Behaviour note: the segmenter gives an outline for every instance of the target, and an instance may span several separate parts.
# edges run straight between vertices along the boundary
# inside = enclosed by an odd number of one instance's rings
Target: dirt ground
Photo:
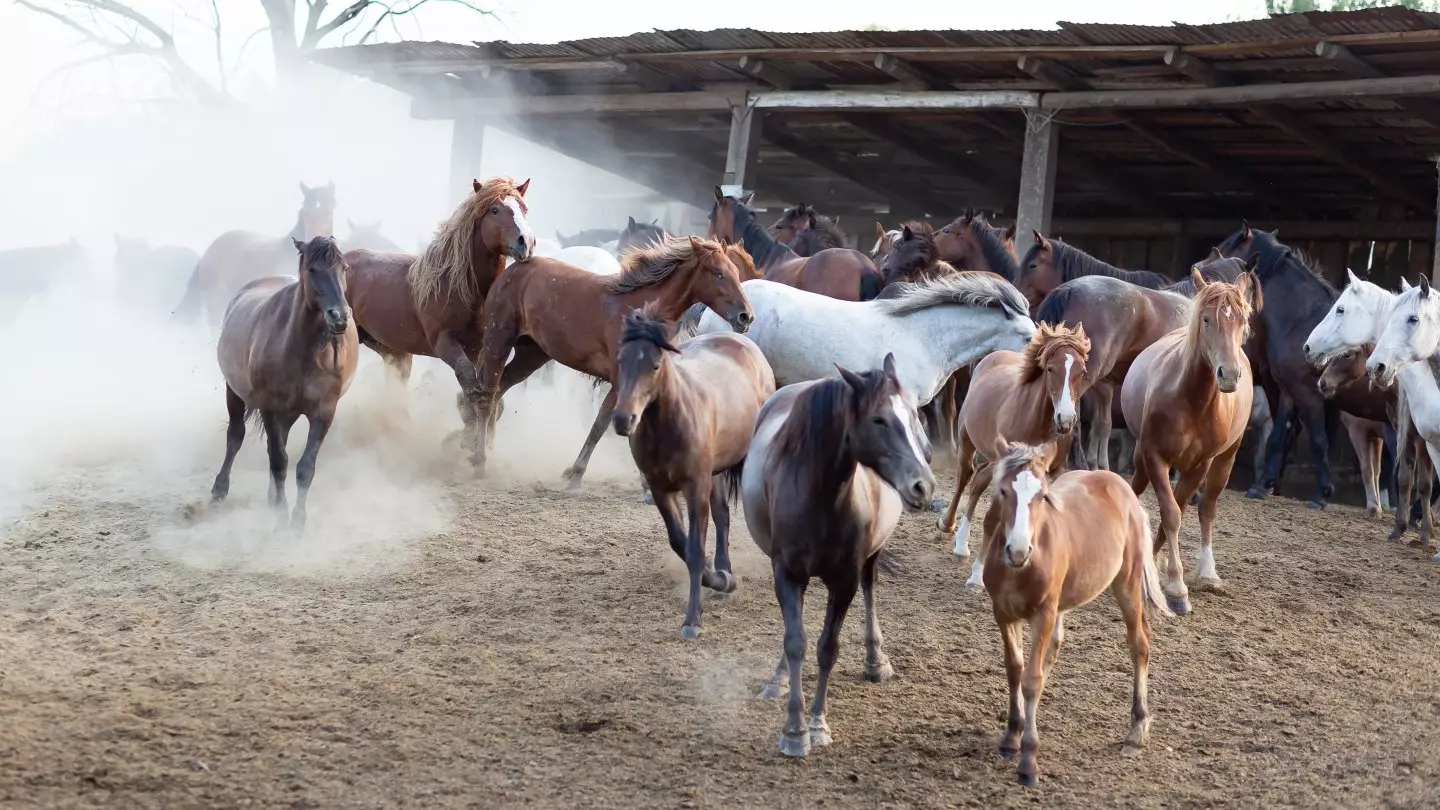
[[[53,475],[0,530],[0,798],[4,806],[546,807],[1337,806],[1440,806],[1440,568],[1425,551],[1385,543],[1386,526],[1342,505],[1317,513],[1290,499],[1253,503],[1227,491],[1221,504],[1216,557],[1228,591],[1195,594],[1192,616],[1157,622],[1151,668],[1152,744],[1137,760],[1118,756],[1128,723],[1130,675],[1120,616],[1108,594],[1069,618],[1066,645],[1041,705],[1041,785],[1027,792],[995,750],[1007,705],[1000,647],[986,597],[962,590],[965,568],[933,534],[933,515],[907,515],[891,544],[903,571],[882,577],[878,592],[883,630],[897,677],[880,687],[861,681],[860,606],[846,628],[828,715],[837,742],[796,762],[777,753],[783,706],[753,698],[777,659],[782,630],[766,564],[739,523],[733,540],[740,590],[706,600],[703,637],[682,642],[683,567],[669,552],[656,511],[642,504],[622,446],[608,438],[584,493],[559,492],[556,478],[584,425],[567,429],[564,453],[538,460],[524,441],[501,447],[513,468],[477,482],[456,466],[417,461],[340,429],[322,457],[306,536],[271,533],[263,507],[263,456],[253,435],[237,469],[231,514],[186,519],[184,506],[205,493],[222,445],[216,424],[166,464],[110,459]],[[824,607],[818,583],[807,611],[813,642]],[[1187,566],[1193,567],[1197,530],[1192,515],[1183,530]]]

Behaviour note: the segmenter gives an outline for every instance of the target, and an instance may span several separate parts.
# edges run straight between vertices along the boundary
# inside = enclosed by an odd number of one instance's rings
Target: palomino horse
[[[347,251],[361,249],[379,252],[404,252],[401,247],[380,233],[382,222],[378,220],[370,224],[359,224],[347,218],[347,225],[350,232],[343,243]]]
[[[1379,518],[1383,516],[1380,488],[1380,471],[1384,445],[1384,428],[1394,407],[1393,391],[1388,397],[1373,391],[1380,406],[1380,419],[1367,418],[1353,414],[1342,407],[1341,420],[1359,461],[1362,483],[1366,493],[1366,509],[1371,517]],[[1323,369],[1317,384],[1322,396],[1329,400],[1335,399],[1343,391],[1348,394],[1372,394],[1372,390],[1365,378],[1364,364],[1374,347],[1367,345],[1360,347],[1347,349],[1333,356]]]
[[[358,335],[345,300],[344,258],[333,237],[318,237],[307,243],[293,242],[300,255],[298,278],[283,276],[256,280],[244,285],[226,310],[216,352],[225,382],[229,426],[224,460],[212,488],[212,502],[220,502],[228,495],[232,465],[244,439],[246,417],[257,412],[267,440],[271,481],[269,500],[280,526],[305,527],[307,494],[313,480],[319,449],[334,419],[336,406],[352,379],[358,362]],[[297,496],[293,516],[287,515],[285,484],[288,466],[286,445],[291,427],[303,415],[308,421],[308,440],[296,468]]]
[[[199,260],[199,255],[188,247],[173,245],[152,246],[148,240],[141,238],[127,238],[116,235],[115,266],[117,281],[122,299],[143,310],[157,312],[167,311],[184,289]]]
[[[730,500],[739,484],[739,477],[760,408],[776,388],[773,374],[759,349],[745,337],[730,332],[699,336],[677,347],[673,345],[674,326],[652,316],[654,304],[627,313],[616,362],[616,407],[612,418],[616,434],[628,437],[633,459],[646,482],[665,525],[672,549],[686,562],[689,572],[689,595],[681,635],[688,640],[698,636],[701,628],[700,584],[722,593],[732,592],[739,583],[731,569],[729,550]],[[716,550],[713,568],[707,565],[705,550],[706,525],[713,515],[716,533]],[[683,492],[689,515],[689,532],[680,518],[679,498]]]
[[[289,235],[277,237],[241,230],[229,231],[216,238],[204,252],[195,266],[184,295],[174,311],[177,316],[191,318],[197,316],[203,308],[214,325],[220,323],[232,298],[241,287],[254,279],[291,272],[293,265],[290,252],[292,240],[307,241],[319,236],[332,236],[334,232],[333,212],[336,204],[334,183],[312,188],[300,183],[303,201]]]
[[[477,414],[479,430],[477,472],[484,474],[486,438],[502,412],[496,407],[501,396],[552,359],[577,371],[612,384],[575,463],[563,474],[572,490],[580,486],[592,452],[611,419],[616,404],[615,363],[627,312],[653,302],[653,316],[668,321],[678,320],[693,303],[701,303],[723,315],[734,330],[744,332],[753,321],[753,313],[741,289],[741,276],[733,257],[741,248],[695,238],[671,237],[662,242],[627,252],[620,276],[599,276],[553,260],[540,258],[514,264],[493,287],[482,314],[484,331]],[[505,363],[513,348],[514,358]]]
[[[1121,393],[1122,412],[1136,440],[1133,488],[1138,496],[1149,486],[1154,486],[1162,519],[1155,546],[1168,545],[1168,578],[1164,589],[1172,610],[1184,616],[1191,609],[1179,549],[1179,530],[1183,512],[1193,494],[1204,484],[1199,510],[1201,542],[1198,577],[1202,589],[1221,586],[1212,551],[1212,531],[1218,498],[1226,486],[1250,415],[1254,388],[1249,380],[1250,366],[1243,347],[1252,313],[1261,309],[1263,300],[1259,285],[1250,271],[1239,276],[1235,283],[1205,282],[1198,269],[1191,269],[1197,293],[1187,324],[1153,343],[1138,356],[1126,376]],[[1169,477],[1172,468],[1179,470],[1179,485],[1173,489]]]
[[[627,227],[619,233],[616,243],[616,256],[623,256],[628,250],[644,247],[664,240],[668,234],[658,224],[658,219],[648,223],[638,222],[633,217],[628,217]]]
[[[1288,425],[1296,416],[1307,434],[1316,473],[1316,491],[1306,505],[1321,509],[1334,492],[1329,461],[1329,441],[1339,409],[1323,400],[1317,388],[1318,370],[1305,359],[1304,342],[1339,296],[1321,276],[1318,267],[1311,259],[1279,242],[1275,234],[1253,229],[1244,223],[1218,247],[1224,256],[1259,256],[1256,273],[1265,297],[1285,304],[1260,311],[1251,361],[1257,353],[1264,359],[1263,369],[1256,369],[1257,381],[1267,386],[1276,427]],[[1279,469],[1289,431],[1280,428],[1271,433],[1265,479],[1251,488],[1246,497],[1264,498],[1279,480]]]
[[[1093,601],[1107,586],[1115,596],[1125,623],[1133,671],[1131,726],[1121,754],[1134,757],[1146,745],[1150,723],[1147,690],[1150,632],[1148,611],[1171,616],[1163,600],[1149,537],[1149,520],[1138,498],[1118,475],[1105,471],[1072,471],[1049,481],[1048,471],[1063,455],[1053,442],[1036,447],[1002,441],[998,447],[992,504],[985,517],[984,585],[991,595],[993,613],[1002,638],[1010,701],[1006,730],[1000,744],[1000,754],[1011,759],[1019,748],[1018,777],[1022,785],[1034,786],[1038,779],[1038,705],[1046,680],[1063,644],[1065,613]],[[1021,622],[1029,622],[1032,635],[1029,662],[1024,658]]]
[[[954,533],[953,555],[963,558],[969,556],[968,531],[980,496],[989,487],[994,470],[994,462],[1004,454],[1003,443],[1007,441],[1041,444],[1058,436],[1062,451],[1067,451],[1078,418],[1077,405],[1088,385],[1087,360],[1092,346],[1082,325],[1075,327],[1041,325],[1022,353],[999,351],[991,354],[979,363],[960,415],[960,426],[957,484],[948,508],[938,522],[942,538]],[[984,548],[975,558],[966,587],[980,589],[985,557]],[[973,489],[963,517],[956,528],[958,504],[973,476]],[[976,470],[971,461],[977,451],[988,461]],[[1066,454],[1062,452],[1056,471],[1063,467]]]
[[[854,368],[876,368],[888,353],[893,353],[902,387],[921,405],[930,401],[957,370],[998,349],[1022,349],[1035,332],[1023,299],[1010,284],[983,273],[959,273],[924,285],[903,285],[895,297],[865,302],[846,302],[765,280],[746,281],[742,286],[756,316],[748,336],[762,349],[781,386],[835,375],[836,364]],[[724,320],[707,311],[700,316],[695,330],[701,334],[728,330]]]
[[[943,227],[936,233],[934,241],[940,258],[966,270],[982,270],[994,273],[1013,283],[1020,277],[1020,271],[1014,250],[1015,225],[1002,229],[990,225],[983,215],[967,210],[965,214]]]
[[[494,178],[483,184],[473,181],[473,192],[441,227],[421,256],[354,250],[346,254],[348,299],[356,318],[361,342],[378,353],[403,381],[408,381],[414,354],[438,358],[453,370],[461,388],[460,414],[468,427],[473,421],[474,403],[478,395],[476,372],[472,359],[480,352],[482,332],[478,314],[492,285],[504,269],[507,255],[523,262],[532,253],[535,238],[525,217],[528,210],[523,200],[529,181],[516,186],[509,178]]]
[[[715,189],[715,202],[709,215],[709,233],[710,237],[741,243],[765,278],[797,288],[846,301],[866,301],[874,298],[880,292],[880,277],[871,260],[861,252],[847,248],[834,248],[821,251],[810,257],[802,257],[772,236],[756,219],[754,211],[748,207],[752,194],[739,198],[725,196],[718,185]]]
[[[771,235],[803,257],[813,256],[822,250],[833,248],[848,248],[848,236],[838,226],[838,220],[820,214],[808,204],[802,203],[793,208],[786,210],[770,229]]]
[[[800,383],[780,389],[762,407],[744,466],[741,487],[747,525],[759,549],[771,559],[775,590],[784,621],[784,648],[773,677],[761,692],[761,698],[776,699],[788,688],[787,719],[779,744],[783,755],[805,756],[811,747],[833,742],[825,714],[828,682],[838,653],[840,629],[859,584],[866,611],[864,678],[879,684],[894,674],[884,651],[874,598],[875,571],[878,557],[899,520],[904,503],[916,509],[929,502],[935,482],[927,461],[928,450],[909,396],[902,388],[893,356],[886,355],[881,369],[857,373],[840,366],[839,377]],[[802,669],[805,652],[804,599],[811,578],[819,576],[829,593],[824,624],[817,646],[819,673],[808,725],[802,722]]]
[[[1172,280],[1158,273],[1143,270],[1133,271],[1115,267],[1059,240],[1050,240],[1035,230],[1033,243],[1019,264],[1020,272],[1014,283],[1028,299],[1033,307],[1054,289],[1064,283],[1085,276],[1104,276],[1120,279],[1144,288],[1159,289],[1171,284]]]

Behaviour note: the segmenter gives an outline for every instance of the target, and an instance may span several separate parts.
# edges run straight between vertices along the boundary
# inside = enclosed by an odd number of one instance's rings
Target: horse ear
[[[914,238],[913,232],[909,225],[902,225],[902,240],[908,240]]]
[[[893,352],[889,352],[885,357],[883,363],[883,369],[886,375],[898,383],[898,374],[896,368],[895,358]]]
[[[1209,254],[1206,260],[1215,260],[1222,259],[1223,255],[1218,246],[1212,246]]]
[[[1197,292],[1204,289],[1208,285],[1198,267],[1191,267],[1191,278]]]
[[[962,218],[966,224],[974,220],[975,214],[973,207],[967,207]]]
[[[1033,230],[1034,244],[1040,247],[1045,248],[1049,246],[1049,241],[1037,230]]]
[[[688,237],[691,246],[693,250],[700,250],[702,246],[702,242],[693,235]]]
[[[303,195],[307,197],[311,195],[312,189],[303,182],[299,182],[299,187]]]
[[[1017,225],[1013,223],[1005,229],[1002,234],[1003,238],[1013,243],[1017,232]]]
[[[1348,266],[1346,272],[1348,280],[1348,284],[1352,285],[1356,284],[1359,280],[1358,278]]]
[[[335,184],[333,180],[327,183],[327,189],[329,193],[333,195],[335,191]]]
[[[740,202],[746,206],[750,206],[753,200],[755,194],[754,190],[745,194],[740,198]]]
[[[1428,276],[1422,274],[1419,278],[1420,296],[1423,298],[1427,298],[1431,289]]]
[[[1242,232],[1242,239],[1247,240],[1251,239],[1253,236],[1253,232],[1248,220],[1242,220],[1240,231]]]
[[[1412,286],[1407,279],[1402,276],[1400,279],[1400,290],[1402,293],[1412,288]]]
[[[725,198],[724,192],[718,184],[714,188],[714,197],[717,202],[723,202]]]
[[[292,237],[292,241],[295,247],[299,253],[303,253],[305,245],[301,240]]]
[[[1037,452],[1038,458],[1041,462],[1043,467],[1048,470],[1051,466],[1058,452],[1058,445],[1056,439],[1051,439],[1039,447]]]
[[[638,224],[633,217],[629,215],[627,225],[627,230],[633,230],[637,228]]]
[[[531,179],[528,178],[516,188],[517,191],[522,198],[526,195]]]
[[[477,179],[472,178],[472,189],[473,193],[478,193],[482,187],[482,183]]]
[[[863,378],[858,374],[836,363],[835,366],[841,377],[856,393],[864,392],[865,387],[865,383]]]
[[[878,220],[875,223],[877,237],[883,239],[886,232],[882,224]]]

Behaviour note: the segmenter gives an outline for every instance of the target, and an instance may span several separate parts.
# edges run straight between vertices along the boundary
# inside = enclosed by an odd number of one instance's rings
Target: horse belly
[[[351,278],[347,295],[356,325],[375,341],[393,352],[408,354],[433,355],[433,350],[421,319],[415,308],[407,278],[403,269],[364,268],[354,273]],[[432,308],[446,306],[443,302],[433,301],[427,305]],[[467,320],[473,322],[473,313]]]

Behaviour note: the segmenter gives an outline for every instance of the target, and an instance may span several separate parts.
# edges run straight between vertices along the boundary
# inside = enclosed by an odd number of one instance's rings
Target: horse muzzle
[[[734,331],[742,334],[747,332],[754,320],[753,312],[747,308],[739,311],[731,315],[728,320]]]
[[[1032,555],[1032,549],[1028,548],[1018,552],[1007,544],[1004,548],[1004,561],[1007,566],[1014,569],[1022,569],[1029,565]]]
[[[1366,363],[1366,373],[1373,384],[1382,389],[1387,390],[1391,388],[1398,373],[1396,368],[1383,362],[1376,362],[1372,360]]]
[[[1218,390],[1222,393],[1235,393],[1239,388],[1242,375],[1237,372],[1231,372],[1223,367],[1216,370],[1216,385]]]
[[[626,437],[630,436],[638,425],[640,418],[638,414],[617,412],[612,415],[612,425],[615,432],[618,436]]]
[[[1054,425],[1055,431],[1058,436],[1068,436],[1073,432],[1075,425],[1075,417],[1070,417],[1066,418],[1057,416],[1054,421]]]
[[[1330,383],[1323,378],[1317,381],[1317,388],[1322,397],[1326,399],[1330,399],[1336,394],[1337,390],[1336,386]]]
[[[344,309],[331,308],[324,311],[324,318],[325,324],[329,332],[333,335],[341,335],[347,331],[349,324],[349,317]]]
[[[517,238],[514,246],[513,246],[509,255],[517,262],[525,261],[532,257],[534,248],[533,239],[527,239],[522,236]]]

